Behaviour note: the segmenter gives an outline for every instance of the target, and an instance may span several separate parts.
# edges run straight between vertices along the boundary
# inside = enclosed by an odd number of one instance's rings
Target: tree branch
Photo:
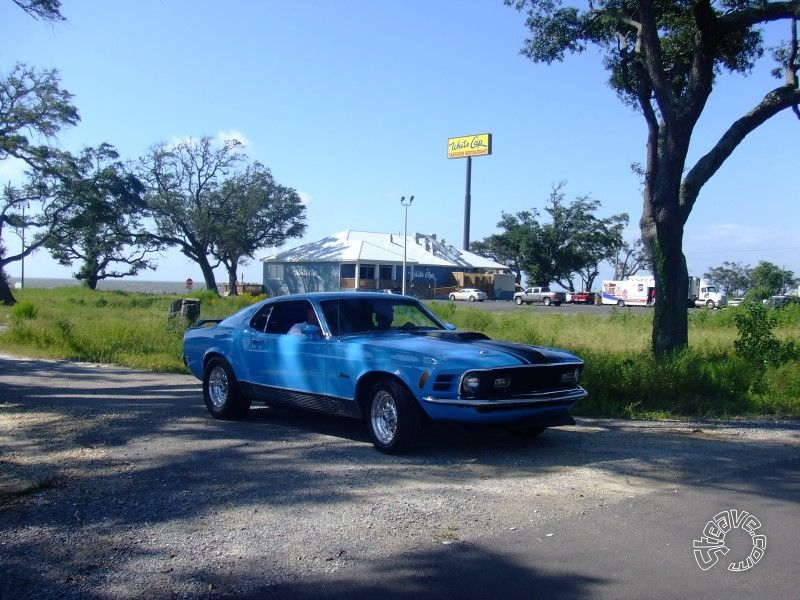
[[[790,107],[796,107],[800,101],[800,91],[795,87],[784,85],[769,92],[756,107],[732,124],[710,152],[698,160],[696,164],[688,172],[681,186],[680,198],[681,210],[684,217],[688,217],[703,185],[714,175],[745,137],[779,112]]]

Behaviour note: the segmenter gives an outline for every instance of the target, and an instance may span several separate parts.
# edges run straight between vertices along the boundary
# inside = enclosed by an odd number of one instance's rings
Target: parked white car
[[[458,300],[474,302],[475,301],[485,301],[488,297],[486,293],[476,288],[463,288],[455,292],[449,293],[449,300],[454,301]]]

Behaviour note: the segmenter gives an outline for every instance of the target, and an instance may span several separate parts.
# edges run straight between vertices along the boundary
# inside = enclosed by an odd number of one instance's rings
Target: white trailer
[[[601,303],[606,304],[616,305],[620,307],[629,306],[653,306],[655,303],[655,281],[653,276],[633,276],[624,280],[606,280],[602,282]]]

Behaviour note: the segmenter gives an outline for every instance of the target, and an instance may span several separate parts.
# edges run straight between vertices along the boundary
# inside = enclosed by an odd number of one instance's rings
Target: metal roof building
[[[405,255],[407,288],[422,296],[429,297],[445,296],[452,288],[466,286],[492,288],[493,296],[507,287],[506,278],[511,277],[510,292],[513,293],[513,279],[507,266],[473,253],[456,248],[433,234],[406,235],[348,230],[261,259],[263,263],[264,287],[270,295],[316,291],[393,289],[402,287],[403,260]],[[498,280],[504,283],[498,291]]]

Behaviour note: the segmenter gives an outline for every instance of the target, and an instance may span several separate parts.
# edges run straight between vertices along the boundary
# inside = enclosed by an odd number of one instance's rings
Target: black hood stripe
[[[434,337],[455,343],[462,343],[487,347],[512,355],[523,363],[532,364],[563,363],[576,360],[577,358],[565,352],[550,348],[493,340],[484,334],[476,332],[448,331],[425,331],[420,333],[428,337]]]

